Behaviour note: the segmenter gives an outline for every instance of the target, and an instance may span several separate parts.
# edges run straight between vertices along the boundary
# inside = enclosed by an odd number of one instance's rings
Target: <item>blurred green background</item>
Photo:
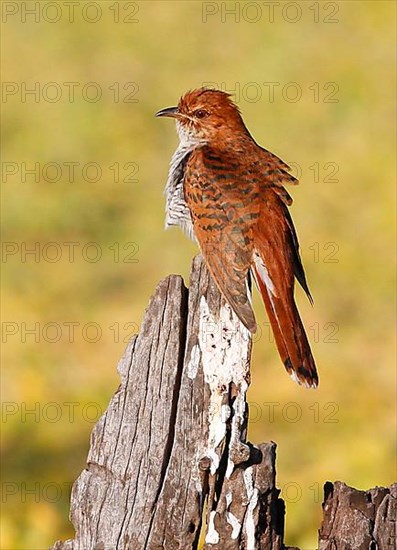
[[[255,345],[252,371],[250,440],[256,443],[272,439],[278,443],[278,484],[287,503],[286,542],[304,549],[316,548],[324,481],[340,479],[360,489],[389,484],[395,479],[395,289],[394,194],[395,150],[395,2],[279,2],[272,18],[264,3],[172,1],[118,2],[79,2],[72,20],[69,2],[26,2],[27,9],[40,9],[36,15],[23,14],[22,2],[3,2],[2,51],[3,92],[2,113],[3,362],[2,381],[2,549],[43,549],[58,539],[74,536],[68,517],[70,485],[84,467],[91,429],[119,384],[116,366],[131,333],[137,332],[146,304],[161,277],[178,272],[188,281],[191,260],[197,248],[176,229],[164,232],[164,189],[170,156],[178,144],[173,122],[153,118],[156,110],[175,104],[183,92],[210,82],[234,93],[247,125],[258,142],[292,164],[302,183],[291,191],[295,200],[291,210],[299,233],[304,263],[316,306],[312,309],[299,288],[297,298],[320,370],[320,388],[308,392],[290,381],[267,334],[266,316],[257,296],[254,305],[263,330]],[[24,173],[36,165],[38,176]],[[25,93],[35,87],[37,96]]]

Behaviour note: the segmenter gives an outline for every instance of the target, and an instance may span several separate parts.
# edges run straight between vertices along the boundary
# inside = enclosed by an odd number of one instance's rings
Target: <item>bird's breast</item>
[[[193,225],[190,211],[186,203],[184,194],[183,183],[187,161],[194,147],[185,143],[181,143],[175,152],[171,160],[168,177],[165,189],[166,203],[166,215],[165,224],[166,228],[173,226],[180,226],[185,233],[191,238],[194,239]]]

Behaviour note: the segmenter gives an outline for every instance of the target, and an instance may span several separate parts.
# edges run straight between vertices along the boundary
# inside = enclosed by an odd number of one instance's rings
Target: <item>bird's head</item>
[[[222,142],[229,139],[234,136],[239,132],[247,132],[243,122],[238,108],[232,101],[229,94],[222,91],[204,88],[200,88],[186,93],[180,100],[177,107],[172,107],[163,109],[156,113],[156,116],[165,116],[175,118],[178,132],[181,142],[186,144]]]

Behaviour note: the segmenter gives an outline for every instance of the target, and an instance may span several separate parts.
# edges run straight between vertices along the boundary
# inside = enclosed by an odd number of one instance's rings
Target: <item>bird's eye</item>
[[[207,117],[209,113],[206,111],[202,109],[198,109],[200,110],[195,111],[194,115],[198,118],[201,119]]]

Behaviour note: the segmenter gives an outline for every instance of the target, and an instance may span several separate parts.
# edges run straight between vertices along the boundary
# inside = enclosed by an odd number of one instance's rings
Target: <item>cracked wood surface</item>
[[[199,255],[193,262],[189,292],[179,276],[170,276],[160,282],[146,310],[139,335],[132,338],[118,366],[121,382],[105,413],[94,427],[86,467],[73,485],[70,516],[76,532],[74,540],[54,543],[53,550],[226,550],[287,550],[283,543],[284,521],[284,504],[275,485],[275,443],[265,443],[256,447],[246,441],[248,417],[246,394],[250,379],[251,336],[221,297]],[[324,520],[319,535],[319,550],[390,550],[395,548],[397,487],[373,489],[365,493],[337,482],[325,484]]]
[[[176,403],[178,395],[185,338],[185,319],[187,299],[187,292],[180,277],[169,277],[160,283],[146,313],[139,336],[132,338],[118,367],[121,378],[121,385],[111,401],[106,412],[96,425],[91,436],[91,443],[86,467],[74,485],[71,500],[71,519],[76,530],[76,536],[71,547],[76,550],[130,548],[144,548],[152,527],[152,512],[159,497],[169,459],[174,432]]]
[[[323,521],[319,534],[319,550],[395,550],[397,546],[397,483],[387,488],[383,487],[376,487],[367,491],[360,491],[352,488],[338,481],[333,484],[329,482],[324,485]]]
[[[284,511],[275,486],[275,443],[264,444],[257,448],[246,442],[248,415],[246,396],[250,376],[251,336],[219,294],[201,258],[197,257],[193,262],[189,293],[179,276],[171,276],[160,283],[146,310],[140,334],[131,340],[119,365],[121,384],[105,413],[94,428],[86,467],[73,486],[70,516],[76,531],[75,540],[56,543],[53,550],[198,549],[205,509],[208,526],[204,530],[205,548],[226,549],[281,548]]]

